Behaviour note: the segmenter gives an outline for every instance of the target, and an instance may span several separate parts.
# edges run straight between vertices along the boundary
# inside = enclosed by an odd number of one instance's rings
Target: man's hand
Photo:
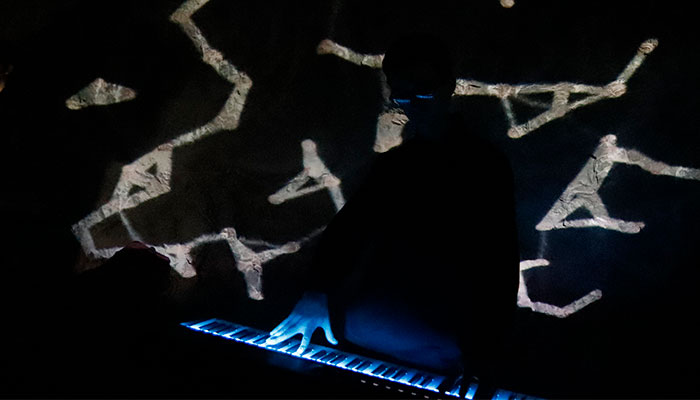
[[[309,344],[312,336],[317,328],[323,328],[326,338],[331,344],[337,345],[338,343],[333,334],[330,325],[330,320],[328,311],[327,298],[326,294],[315,292],[307,292],[299,301],[291,313],[286,319],[270,332],[271,337],[267,339],[266,344],[271,345],[280,343],[298,334],[303,334],[301,343],[295,354],[301,354],[305,351]]]

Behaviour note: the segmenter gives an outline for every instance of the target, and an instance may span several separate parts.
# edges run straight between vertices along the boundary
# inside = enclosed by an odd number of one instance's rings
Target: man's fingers
[[[270,333],[271,336],[275,336],[284,330],[284,328],[287,324],[288,323],[287,320],[285,320],[272,330]]]
[[[325,324],[323,328],[325,333],[326,338],[328,342],[334,345],[337,345],[338,343],[337,339],[334,336],[329,324]]]
[[[280,325],[282,327],[279,329],[274,329],[277,331],[274,335],[272,334],[266,341],[267,344],[276,344],[288,339],[300,333],[304,333],[304,326],[299,324],[300,318],[296,316],[291,316],[293,317],[288,318],[289,321]]]
[[[304,334],[302,338],[301,343],[299,347],[294,354],[296,355],[300,355],[306,350],[310,343],[311,335],[304,333]]]
[[[281,333],[275,336],[271,336],[271,337],[267,339],[265,343],[269,345],[272,345],[280,343],[296,335],[299,332],[289,331],[287,332]]]
[[[275,328],[270,332],[270,336],[275,336],[287,330],[298,321],[299,318],[295,315],[290,315]]]

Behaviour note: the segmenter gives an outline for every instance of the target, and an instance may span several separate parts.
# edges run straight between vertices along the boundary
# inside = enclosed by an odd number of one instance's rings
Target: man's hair
[[[388,83],[391,88],[398,83],[410,83],[416,92],[430,93],[439,90],[453,92],[456,80],[453,60],[450,49],[442,39],[427,33],[414,33],[401,37],[392,43],[386,52],[383,61],[382,67]]]

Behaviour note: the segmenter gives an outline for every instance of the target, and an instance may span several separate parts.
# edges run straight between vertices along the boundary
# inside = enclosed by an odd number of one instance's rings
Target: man
[[[396,41],[386,53],[382,67],[391,91],[391,99],[404,110],[409,119],[404,131],[404,144],[378,157],[367,180],[327,227],[320,242],[312,270],[310,286],[289,316],[271,332],[270,345],[300,334],[304,335],[298,352],[304,352],[316,328],[322,328],[329,343],[338,344],[337,332],[346,346],[356,346],[383,355],[396,362],[448,373],[461,371],[482,377],[490,374],[499,344],[516,304],[519,270],[511,172],[507,160],[487,143],[470,133],[458,116],[448,111],[456,80],[448,50],[438,40],[426,35],[412,35]]]

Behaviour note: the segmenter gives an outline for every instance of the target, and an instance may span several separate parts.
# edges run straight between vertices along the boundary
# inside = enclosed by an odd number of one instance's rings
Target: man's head
[[[419,125],[431,124],[445,116],[447,112],[451,96],[455,88],[456,81],[453,62],[450,51],[443,41],[429,34],[412,34],[403,37],[393,43],[387,51],[383,61],[382,68],[391,92],[391,99],[405,111],[410,120],[421,128],[428,128]]]

